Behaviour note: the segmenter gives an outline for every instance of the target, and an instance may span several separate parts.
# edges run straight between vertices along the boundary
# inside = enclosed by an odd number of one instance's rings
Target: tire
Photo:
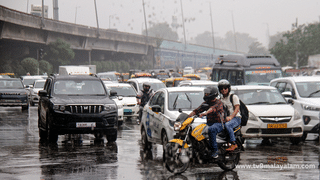
[[[49,143],[57,143],[58,138],[58,134],[56,132],[52,127],[52,121],[51,117],[52,117],[48,112],[47,117],[47,125],[48,123],[47,130],[47,138]]]
[[[148,141],[146,132],[144,128],[142,126],[141,133],[141,143],[144,150],[151,150],[152,148],[152,143]]]
[[[293,145],[297,145],[302,141],[302,137],[292,137],[291,139],[290,137],[290,141]]]
[[[170,142],[166,144],[165,153],[165,163],[166,169],[172,173],[176,174],[180,174],[186,171],[190,163],[190,159],[187,159],[191,156],[190,155],[187,150],[188,149],[182,149],[182,148],[179,144],[171,142]],[[181,157],[182,154],[179,149],[185,150],[185,155],[182,159]]]
[[[96,140],[101,140],[103,138],[103,134],[101,133],[94,133],[95,139]]]
[[[218,156],[223,156],[218,158],[222,158],[218,162],[219,167],[224,170],[227,171],[233,170],[239,162],[240,158],[240,152],[228,152],[224,150],[221,150],[225,153]],[[238,147],[239,147],[242,145],[237,142]]]
[[[302,135],[301,140],[303,143],[306,139],[308,134],[307,132],[303,132],[303,137]]]
[[[106,135],[106,137],[107,141],[111,143],[111,142],[115,142],[117,139],[117,131],[115,134],[111,135]]]
[[[162,132],[161,140],[163,147],[164,151],[167,143],[168,143],[168,139],[167,135],[165,131]]]
[[[39,128],[39,133],[40,141],[44,141],[47,140],[47,132],[40,129]]]

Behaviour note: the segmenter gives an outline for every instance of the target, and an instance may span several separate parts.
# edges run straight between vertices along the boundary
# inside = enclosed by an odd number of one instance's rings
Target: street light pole
[[[234,34],[235,48],[235,49],[237,53],[237,48],[236,35],[234,22],[233,11],[231,11],[232,15],[232,19],[233,27]]]
[[[215,53],[215,49],[214,34],[213,26],[212,13],[211,6],[211,2],[209,2],[210,10],[211,24],[212,36],[213,50],[213,55]]]
[[[182,19],[183,28],[184,36],[184,43],[185,45],[184,50],[186,50],[186,36],[185,29],[184,20],[183,11],[182,0],[180,0],[181,7]]]
[[[75,25],[76,23],[77,15],[77,11],[78,7],[81,8],[79,7],[81,6],[76,6],[75,17]]]
[[[95,8],[96,17],[97,27],[97,32],[98,30],[97,34],[98,38],[100,36],[99,29],[98,15],[97,12],[96,0],[94,0]]]

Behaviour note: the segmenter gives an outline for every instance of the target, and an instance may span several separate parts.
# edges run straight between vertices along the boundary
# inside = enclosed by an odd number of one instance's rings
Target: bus
[[[269,85],[271,80],[277,78],[282,77],[282,72],[280,64],[272,55],[260,56],[249,55],[239,54],[230,54],[228,55],[220,55],[213,66],[211,76],[211,81],[218,81],[222,79],[227,79],[231,85]]]

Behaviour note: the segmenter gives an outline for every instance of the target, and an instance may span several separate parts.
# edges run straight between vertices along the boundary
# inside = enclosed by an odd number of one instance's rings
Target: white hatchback
[[[110,99],[114,100],[117,106],[118,110],[118,124],[119,126],[123,124],[124,118],[124,110],[122,102],[121,103],[122,98],[121,96],[119,97],[117,93],[117,96],[111,96],[110,93],[111,89],[107,87],[109,86],[107,85],[112,85],[109,83],[104,81],[104,85],[106,86],[108,94],[110,97]]]
[[[249,118],[246,126],[242,126],[241,132],[244,138],[262,138],[266,141],[268,138],[279,137],[289,137],[292,144],[297,144],[301,141],[301,137],[303,134],[303,122],[300,115],[298,111],[296,110],[289,104],[286,101],[276,88],[269,86],[254,86],[246,85],[244,86],[232,86],[232,93],[237,94],[240,100],[242,100],[247,107],[249,111]]]
[[[129,119],[134,118],[134,119],[138,118],[139,114],[138,113],[139,109],[139,105],[137,105],[137,101],[136,99],[137,93],[135,89],[129,84],[125,83],[117,83],[109,84],[111,83],[106,83],[105,86],[107,87],[108,91],[111,90],[113,90],[117,92],[118,98],[117,100],[123,105],[123,114],[124,118]]]
[[[173,130],[174,123],[181,112],[189,114],[191,111],[200,106],[203,101],[203,92],[204,88],[196,87],[171,87],[169,88],[165,88],[158,90],[145,106],[143,112],[141,122],[141,138],[144,148],[151,148],[151,143],[155,143],[165,145],[168,141],[172,139],[176,132]],[[195,122],[198,123],[206,123],[206,119],[197,118],[202,122]],[[156,109],[161,110],[157,113]]]

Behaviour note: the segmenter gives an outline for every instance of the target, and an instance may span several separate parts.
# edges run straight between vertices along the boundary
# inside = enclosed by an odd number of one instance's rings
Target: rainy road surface
[[[17,180],[22,179],[30,180],[65,179],[72,180],[76,179],[85,180],[115,180],[122,179],[135,180],[145,179],[156,180],[173,179],[196,180],[227,179],[279,179],[283,180],[290,179],[320,179],[319,167],[320,155],[320,147],[318,141],[308,141],[297,146],[290,145],[289,141],[283,140],[275,141],[273,145],[263,145],[259,139],[251,140],[247,140],[245,144],[245,152],[241,153],[241,157],[239,167],[230,172],[223,172],[217,165],[213,164],[199,165],[191,165],[186,172],[181,175],[174,175],[167,171],[163,165],[162,160],[162,145],[154,146],[151,152],[146,153],[141,150],[140,143],[140,127],[134,122],[126,122],[119,129],[117,143],[110,144],[105,141],[95,142],[93,135],[83,135],[80,142],[79,137],[69,136],[59,136],[59,140],[57,146],[51,146],[39,143],[39,138],[37,124],[37,107],[30,107],[29,111],[22,112],[20,108],[10,107],[0,107],[0,180]]]

